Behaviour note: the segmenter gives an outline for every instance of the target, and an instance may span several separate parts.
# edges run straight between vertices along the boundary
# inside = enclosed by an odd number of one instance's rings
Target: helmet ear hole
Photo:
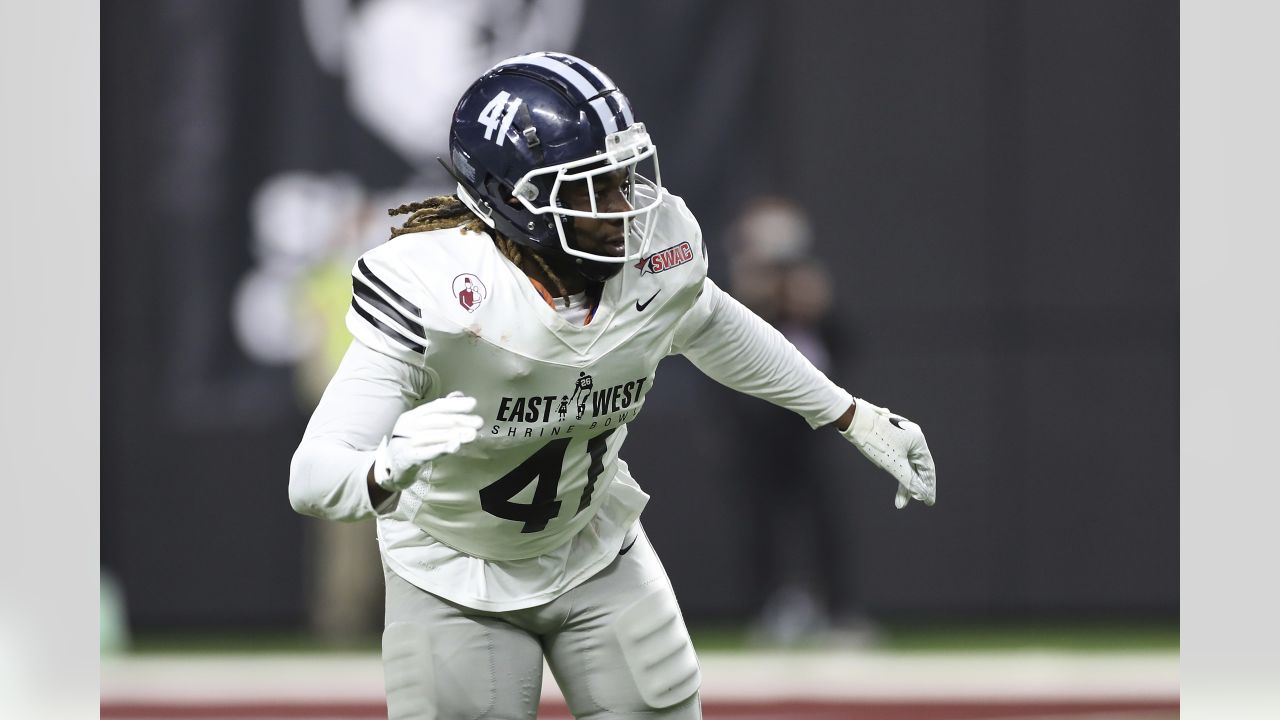
[[[514,197],[508,190],[502,179],[494,175],[487,175],[483,184],[484,193],[486,197],[491,199],[492,204],[515,208],[519,207],[518,201]]]

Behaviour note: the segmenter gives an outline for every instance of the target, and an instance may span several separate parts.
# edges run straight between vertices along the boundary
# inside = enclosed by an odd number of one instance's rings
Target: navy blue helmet
[[[543,251],[562,252],[594,263],[612,263],[605,274],[612,274],[626,262],[643,258],[655,223],[644,222],[666,197],[657,168],[656,150],[642,123],[635,123],[629,101],[606,75],[587,62],[566,54],[542,52],[512,57],[493,66],[464,93],[454,113],[450,138],[450,154],[459,198],[490,227],[514,241]],[[572,247],[572,220],[572,216],[624,220],[626,248],[622,257],[598,255]],[[629,210],[605,213],[595,208],[595,184],[603,174],[626,170]],[[592,208],[584,210],[567,208],[559,197],[562,189],[571,182],[586,182]],[[652,179],[636,171],[639,164],[652,168]]]

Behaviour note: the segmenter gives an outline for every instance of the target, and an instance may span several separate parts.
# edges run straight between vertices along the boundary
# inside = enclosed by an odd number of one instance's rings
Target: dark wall
[[[843,515],[838,539],[849,551],[838,567],[815,568],[824,577],[849,577],[873,611],[971,616],[1018,613],[1174,612],[1178,605],[1177,344],[1177,7],[1162,2],[704,2],[646,5],[590,3],[573,50],[605,69],[625,89],[659,144],[665,184],[688,201],[722,259],[724,226],[748,196],[763,192],[790,194],[813,215],[819,254],[836,277],[837,329],[849,345],[832,376],[856,394],[906,413],[923,424],[940,470],[939,505],[892,510],[893,485],[833,433],[814,445]],[[288,461],[307,417],[290,368],[253,362],[235,343],[227,310],[240,275],[253,262],[247,206],[263,178],[290,169],[346,172],[372,187],[391,187],[416,170],[350,115],[339,80],[319,70],[309,54],[295,5],[244,2],[128,3],[108,7],[103,19],[103,563],[121,575],[139,626],[289,624],[301,619],[304,524],[286,503]],[[741,514],[742,444],[770,442],[731,420],[727,394],[678,358],[668,361],[625,454],[652,499],[645,522],[692,620],[743,616],[758,599],[748,547],[755,528]],[[724,263],[713,254],[713,278],[722,279]]]

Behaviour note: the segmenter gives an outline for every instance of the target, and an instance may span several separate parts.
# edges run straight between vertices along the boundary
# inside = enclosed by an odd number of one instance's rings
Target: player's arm
[[[932,504],[936,495],[933,461],[919,426],[863,400],[856,400],[812,365],[783,335],[713,283],[707,278],[695,306],[682,318],[673,342],[673,351],[684,355],[705,374],[729,388],[760,398],[800,414],[814,428],[832,424],[870,460],[895,476],[900,486],[895,503],[901,508],[910,497]]]
[[[852,414],[853,396],[830,380],[816,368],[779,332],[721,289],[711,279],[705,279],[698,300],[677,326],[672,350],[683,355],[709,377],[735,390],[763,399],[799,414],[814,428],[825,426]]]
[[[414,262],[404,256],[407,246],[391,242],[379,246],[359,258],[352,269],[352,299],[345,325],[355,338],[314,413],[291,465],[290,496],[293,507],[300,513],[337,520],[355,520],[395,509],[399,491],[415,482],[431,459],[456,451],[461,444],[473,440],[481,419],[470,414],[474,399],[449,397],[417,405],[430,389],[425,361],[429,296],[422,291],[415,276],[406,270]]]
[[[327,519],[353,521],[372,516],[377,508],[383,512],[395,506],[392,495],[373,482],[371,473],[377,448],[399,418],[426,389],[427,374],[419,368],[376,351],[357,341],[353,341],[315,410],[292,460],[290,471],[289,494],[291,505],[299,513]]]
[[[424,466],[437,458],[457,451],[461,445],[475,439],[482,420],[471,413],[476,400],[456,393],[418,406],[417,402],[428,392],[428,375],[423,368],[383,354],[355,340],[351,346],[317,406],[291,464],[289,492],[292,507],[300,513],[333,520],[352,521],[394,510],[400,491],[415,482]]]

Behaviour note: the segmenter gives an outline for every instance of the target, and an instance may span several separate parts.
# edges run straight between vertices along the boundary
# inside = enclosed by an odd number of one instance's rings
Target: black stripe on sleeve
[[[412,351],[420,354],[425,352],[425,347],[412,340],[404,337],[398,332],[390,326],[379,320],[366,310],[359,305],[353,297],[351,305],[353,309],[367,321],[401,345],[405,346]]]
[[[419,318],[421,317],[421,310],[415,305],[409,302],[374,274],[368,267],[363,258],[359,258],[358,263],[359,269],[368,277],[369,281],[395,302],[407,310],[413,315]]]
[[[368,303],[379,310],[388,317],[399,321],[405,329],[421,337],[426,337],[422,323],[407,315],[394,307],[371,289],[361,280],[353,274],[352,281],[353,294],[361,298]]]

